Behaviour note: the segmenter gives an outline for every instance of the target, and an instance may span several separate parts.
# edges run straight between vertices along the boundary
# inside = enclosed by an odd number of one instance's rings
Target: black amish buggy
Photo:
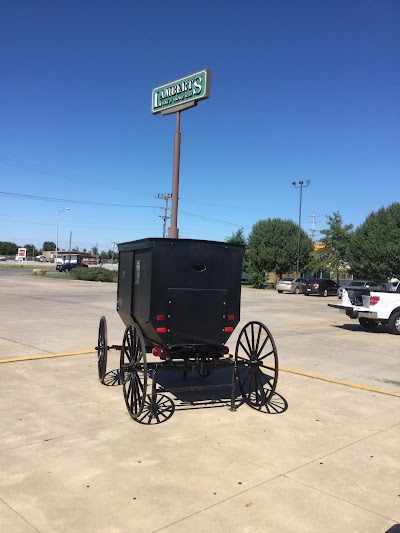
[[[252,407],[260,410],[269,403],[275,391],[278,374],[278,355],[272,335],[265,325],[257,321],[247,322],[237,337],[235,353],[231,355],[226,343],[240,321],[241,274],[244,249],[242,245],[200,240],[155,238],[145,239],[118,244],[119,256],[117,310],[126,327],[122,344],[108,346],[106,318],[102,316],[100,320],[97,350],[99,380],[106,385],[121,384],[128,412],[135,421],[146,424],[162,423],[174,413],[174,401],[165,392],[176,394],[186,391],[202,391],[230,387],[230,410],[236,410],[236,387],[238,383],[243,400]],[[232,370],[229,385],[211,384],[206,381],[212,372],[223,368]],[[161,375],[167,372],[181,373],[184,385],[166,389],[161,383]],[[120,350],[120,370],[107,372],[107,353],[110,348]],[[203,379],[202,385],[186,385],[187,374],[197,371]]]

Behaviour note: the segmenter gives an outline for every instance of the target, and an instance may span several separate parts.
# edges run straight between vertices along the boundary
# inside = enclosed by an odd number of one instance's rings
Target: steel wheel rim
[[[98,357],[98,371],[99,379],[103,384],[106,373],[107,361],[107,351],[108,347],[107,340],[107,326],[106,319],[103,315],[100,320],[99,326],[98,339],[97,349]]]
[[[147,367],[146,350],[143,336],[138,326],[135,324],[126,328],[121,349],[120,362],[120,374],[126,406],[131,417],[136,420],[141,414],[144,408],[146,400],[147,382]]]
[[[276,389],[278,376],[278,356],[276,346],[271,333],[265,325],[260,322],[250,322],[244,326],[239,335],[236,346],[235,359],[237,366],[237,377],[242,395],[246,403],[255,408],[260,409],[268,403],[274,394]]]
[[[174,414],[175,408],[174,402],[170,398],[163,394],[157,394],[153,399],[151,394],[146,396],[143,410],[136,420],[138,422],[145,425],[153,425],[162,423],[166,421]]]

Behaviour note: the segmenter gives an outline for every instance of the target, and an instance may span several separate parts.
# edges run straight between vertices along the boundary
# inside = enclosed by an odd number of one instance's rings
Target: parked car
[[[387,292],[400,292],[399,289],[400,283],[399,281],[396,281],[392,282],[382,283],[383,289]]]
[[[56,266],[56,270],[60,272],[68,272],[72,269],[76,268],[80,268],[85,267],[83,268],[88,268],[88,265],[80,263],[65,263]]]
[[[242,270],[241,279],[241,284],[250,284],[250,281],[247,273],[243,271]]]
[[[285,277],[276,284],[276,289],[278,293],[287,292],[295,293],[296,294],[303,293],[303,286],[306,282],[305,278],[298,277]]]
[[[6,257],[4,256],[0,256],[0,261],[6,261]]]
[[[383,284],[380,284],[374,281],[368,280],[350,280],[346,285],[340,286],[338,287],[337,291],[337,295],[339,299],[341,299],[343,295],[343,289],[345,289],[350,288],[348,289],[357,288],[362,288],[360,287],[370,288],[374,290],[379,290],[383,289],[384,290]]]
[[[315,278],[307,281],[304,287],[304,295],[308,296],[312,294],[318,295],[326,297],[330,295],[335,296],[337,295],[338,286],[336,282],[332,280],[328,279]]]

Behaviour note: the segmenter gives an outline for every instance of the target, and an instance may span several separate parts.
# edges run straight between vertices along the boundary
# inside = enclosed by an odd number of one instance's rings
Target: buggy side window
[[[140,283],[140,266],[141,262],[140,259],[136,259],[135,264],[135,285],[139,285]]]

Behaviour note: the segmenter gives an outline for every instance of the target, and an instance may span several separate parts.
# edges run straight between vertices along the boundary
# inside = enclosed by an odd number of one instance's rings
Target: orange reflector
[[[165,319],[165,315],[157,315],[157,321],[164,321]]]
[[[164,327],[159,327],[155,329],[157,330],[156,331],[159,333],[166,333],[167,329]]]
[[[224,330],[226,332],[233,332],[234,330],[234,328],[232,327],[225,327]]]
[[[229,315],[228,314],[227,318],[230,322],[231,321],[235,320],[235,315],[231,315],[233,314]]]
[[[160,357],[161,356],[163,351],[162,350],[160,347],[154,347],[152,350],[152,354],[157,357]]]

